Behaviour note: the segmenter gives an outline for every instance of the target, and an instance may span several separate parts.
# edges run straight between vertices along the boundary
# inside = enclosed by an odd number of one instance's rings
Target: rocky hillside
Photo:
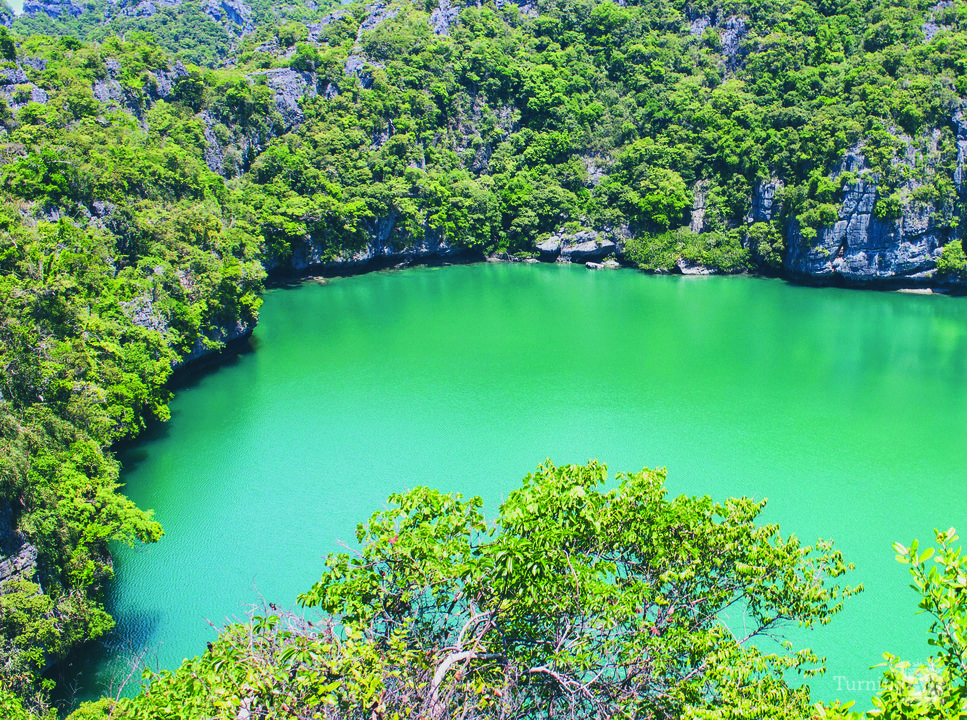
[[[333,0],[294,2],[280,7],[264,0],[100,0],[81,2],[74,0],[24,0],[22,14],[7,19],[4,24],[20,34],[42,33],[68,35],[85,40],[101,40],[111,34],[122,36],[132,32],[151,32],[165,49],[195,63],[212,66],[223,65],[231,59],[246,40],[254,36],[257,28],[283,26],[288,22],[311,20],[325,14],[326,8],[340,4]]]
[[[553,57],[571,52],[551,38],[572,21],[570,4],[502,5],[503,47],[511,72],[487,91],[470,81],[476,69],[439,66],[418,93],[437,104],[431,146],[454,150],[470,181],[501,176],[492,159],[495,147],[525,151],[515,164],[526,175],[570,165],[579,175],[550,193],[569,207],[556,226],[553,209],[536,223],[531,243],[520,237],[498,251],[533,252],[542,258],[600,260],[611,254],[656,271],[705,272],[755,270],[786,273],[799,279],[867,284],[958,284],[962,279],[959,226],[965,139],[956,74],[940,75],[928,89],[914,64],[927,57],[942,70],[959,29],[955,5],[945,3],[883,19],[883,10],[871,10],[867,29],[836,26],[837,15],[814,13],[805,31],[775,32],[760,9],[689,9],[654,22],[649,8],[604,10],[600,4],[576,37],[594,62],[580,70],[584,109],[563,106],[546,116],[535,109],[566,94],[534,94]],[[261,100],[261,116],[239,125],[219,115],[217,98],[201,98],[195,117],[204,125],[204,159],[211,169],[228,178],[242,174],[258,186],[265,167],[257,161],[274,139],[288,137],[287,145],[319,130],[320,117],[342,103],[348,89],[353,111],[364,113],[403,77],[388,64],[406,65],[418,54],[397,41],[413,32],[422,52],[465,49],[470,23],[461,21],[461,7],[444,0],[427,9],[378,3],[323,12],[313,3],[300,11],[307,22],[285,24],[279,12],[271,17],[239,0],[210,1],[196,8],[227,37],[238,64],[234,76]],[[488,242],[456,242],[424,217],[416,229],[400,208],[389,206],[367,211],[350,246],[333,253],[333,236],[311,231],[270,244],[265,263],[271,268],[343,267],[376,260],[404,262],[427,254],[448,256],[467,246],[487,248]],[[90,85],[95,99],[144,119],[145,110],[160,99],[171,103],[180,80],[197,83],[201,74],[178,62],[146,71],[141,87],[123,86],[116,64]],[[15,27],[29,27],[30,18],[79,18],[83,25],[95,15],[103,32],[117,17],[151,19],[163,11],[183,19],[196,10],[190,2],[107,3],[103,10],[56,0],[29,0]],[[386,144],[409,144],[409,164],[426,173],[425,140],[400,130],[393,109],[385,108],[381,117],[370,117],[369,155],[376,156]],[[40,62],[23,57],[0,88],[12,110],[46,101],[46,91],[27,76]],[[740,147],[714,150],[716,128],[750,148],[756,135],[770,134],[775,157],[764,156],[761,144],[744,159]],[[640,239],[679,223],[691,233],[662,249]],[[798,86],[786,96],[777,87],[810,82],[823,99],[812,118],[807,108],[817,100]],[[524,35],[557,48],[525,52],[515,25],[524,22]],[[771,64],[785,41],[800,45],[777,71]],[[539,157],[537,138],[564,145],[557,157]],[[657,174],[685,185],[678,197],[646,176]],[[649,215],[651,199],[671,202],[672,217]],[[866,90],[888,80],[889,97],[862,100]],[[794,162],[780,145],[782,135],[789,135],[800,156]],[[691,129],[692,140],[671,139],[670,129],[705,125]],[[657,89],[674,90],[664,109],[646,106],[661,97]],[[446,112],[433,94],[445,91],[456,114]],[[916,107],[918,91],[936,94],[922,105],[932,117]],[[873,71],[858,87],[846,75]],[[642,196],[634,184],[643,181],[658,193]],[[485,137],[496,120],[502,136]],[[662,79],[647,74],[657,61]],[[569,84],[556,69],[561,91]],[[871,141],[876,162],[866,161]],[[711,105],[696,115],[699,100]],[[682,89],[695,95],[683,104]],[[655,166],[652,154],[668,155]],[[838,119],[846,130],[829,127]]]

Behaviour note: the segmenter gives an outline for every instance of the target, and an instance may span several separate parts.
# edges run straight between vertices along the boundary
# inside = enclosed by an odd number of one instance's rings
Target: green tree
[[[952,240],[943,247],[941,254],[937,261],[937,271],[941,275],[956,279],[963,279],[967,273],[967,256],[964,251],[962,241],[958,240]]]
[[[14,38],[5,27],[0,26],[0,55],[3,59],[12,61],[16,59],[16,46]],[[0,15],[4,9],[6,9],[4,5],[0,5]]]
[[[247,623],[229,626],[201,657],[186,661],[177,671],[145,674],[150,682],[138,697],[85,705],[72,717],[188,720],[203,717],[246,717],[351,719],[398,718],[753,718],[805,718],[809,715],[808,688],[790,688],[787,671],[820,672],[811,652],[772,644],[769,635],[786,623],[825,624],[857,589],[837,584],[850,567],[828,542],[803,548],[795,538],[782,539],[776,526],[754,523],[765,503],[733,498],[720,505],[705,497],[665,498],[664,470],[619,475],[609,491],[607,469],[599,463],[556,467],[547,461],[502,503],[496,523],[485,521],[481,500],[419,488],[390,498],[390,506],[358,527],[359,553],[330,555],[324,576],[300,600],[325,611],[323,619],[302,618],[270,606]]]
[[[782,539],[776,526],[754,524],[765,503],[736,498],[719,505],[707,497],[665,499],[664,470],[617,475],[618,486],[606,492],[607,468],[596,462],[557,468],[547,461],[504,501],[495,524],[486,524],[479,497],[468,500],[423,488],[390,497],[390,506],[357,530],[361,553],[330,556],[325,574],[299,601],[323,609],[352,636],[369,638],[380,648],[403,639],[418,662],[408,670],[426,678],[419,697],[396,702],[420,703],[427,717],[513,717],[545,715],[572,717],[714,717],[724,706],[740,717],[768,702],[774,717],[802,717],[808,708],[808,688],[791,689],[782,678],[787,669],[815,672],[818,659],[808,651],[769,645],[768,637],[785,623],[826,624],[856,588],[830,583],[851,568],[827,541],[803,548],[795,538]]]
[[[953,527],[945,531],[935,530],[937,546],[921,550],[916,539],[908,547],[896,542],[893,547],[898,562],[908,565],[912,581],[911,587],[920,594],[919,611],[932,617],[927,643],[937,652],[925,663],[915,667],[888,652],[884,653],[885,667],[877,696],[872,699],[874,710],[864,714],[849,710],[853,703],[816,706],[819,717],[835,720],[859,720],[863,718],[905,719],[910,718],[933,718],[939,720],[952,720],[967,717],[967,591],[967,560],[960,547],[953,546],[959,539]]]

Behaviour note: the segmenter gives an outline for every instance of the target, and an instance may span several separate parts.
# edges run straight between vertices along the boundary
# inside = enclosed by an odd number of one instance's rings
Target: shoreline
[[[381,271],[400,270],[416,267],[441,267],[482,263],[514,263],[557,265],[574,265],[582,263],[543,260],[538,257],[519,257],[505,253],[485,254],[468,249],[450,254],[442,254],[437,252],[408,254],[404,253],[377,256],[358,261],[333,262],[308,266],[298,269],[276,267],[266,271],[265,289],[293,288],[312,281],[321,285],[334,278],[347,278]],[[781,280],[801,287],[828,288],[878,292],[893,292],[901,294],[958,297],[967,296],[967,286],[948,282],[939,282],[931,278],[921,279],[911,282],[909,278],[878,278],[868,281],[850,280],[839,275],[819,277],[787,272],[769,273],[754,270],[740,273],[725,273],[714,271],[701,274],[682,273],[681,271],[659,272],[644,270],[627,261],[619,253],[617,260],[620,269],[635,270],[647,275],[693,277],[756,277]],[[175,367],[166,385],[172,391],[213,371],[240,355],[254,350],[251,341],[257,322],[242,334],[227,341],[224,347],[190,359]],[[587,268],[592,272],[599,268]]]

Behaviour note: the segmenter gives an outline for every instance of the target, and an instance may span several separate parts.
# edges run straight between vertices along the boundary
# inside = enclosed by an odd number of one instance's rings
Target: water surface
[[[805,635],[809,645],[829,657],[827,677],[812,681],[815,698],[869,701],[862,684],[877,682],[884,649],[921,661],[929,654],[904,567],[893,561],[892,542],[930,537],[933,527],[966,526],[963,469],[967,455],[967,299],[799,287],[765,279],[654,277],[631,271],[590,272],[581,267],[481,264],[378,273],[268,292],[251,351],[177,392],[170,421],[122,456],[128,495],[141,507],[154,509],[167,534],[157,545],[117,549],[117,577],[109,604],[119,623],[88,690],[117,683],[131,654],[166,669],[203,650],[214,629],[263,599],[288,606],[319,577],[324,555],[354,541],[355,524],[383,505],[388,494],[423,484],[483,497],[491,509],[547,456],[558,464],[599,458],[613,471],[668,466],[670,492],[769,498],[766,518],[807,541],[830,536],[857,567],[852,579],[868,589],[828,626]]]

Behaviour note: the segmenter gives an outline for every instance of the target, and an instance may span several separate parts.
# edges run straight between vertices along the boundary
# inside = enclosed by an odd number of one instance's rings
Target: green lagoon
[[[789,636],[829,657],[827,676],[811,680],[815,698],[853,700],[867,707],[886,649],[918,662],[928,657],[925,629],[905,568],[894,561],[893,541],[932,540],[933,527],[967,529],[967,442],[967,299],[800,287],[769,279],[656,277],[632,271],[594,272],[571,266],[480,264],[376,273],[269,291],[249,350],[176,391],[171,420],[122,453],[127,494],[141,507],[154,509],[167,534],[158,545],[116,549],[117,578],[108,604],[119,623],[95,669],[81,681],[89,694],[115,689],[133,655],[155,667],[169,668],[202,651],[218,627],[262,600],[288,606],[319,577],[324,555],[354,541],[354,526],[382,506],[388,494],[421,484],[483,497],[491,509],[547,456],[557,464],[600,458],[613,471],[668,466],[670,493],[769,498],[765,518],[807,541],[830,536],[857,567],[850,581],[867,586],[829,626],[808,632],[790,628]]]

